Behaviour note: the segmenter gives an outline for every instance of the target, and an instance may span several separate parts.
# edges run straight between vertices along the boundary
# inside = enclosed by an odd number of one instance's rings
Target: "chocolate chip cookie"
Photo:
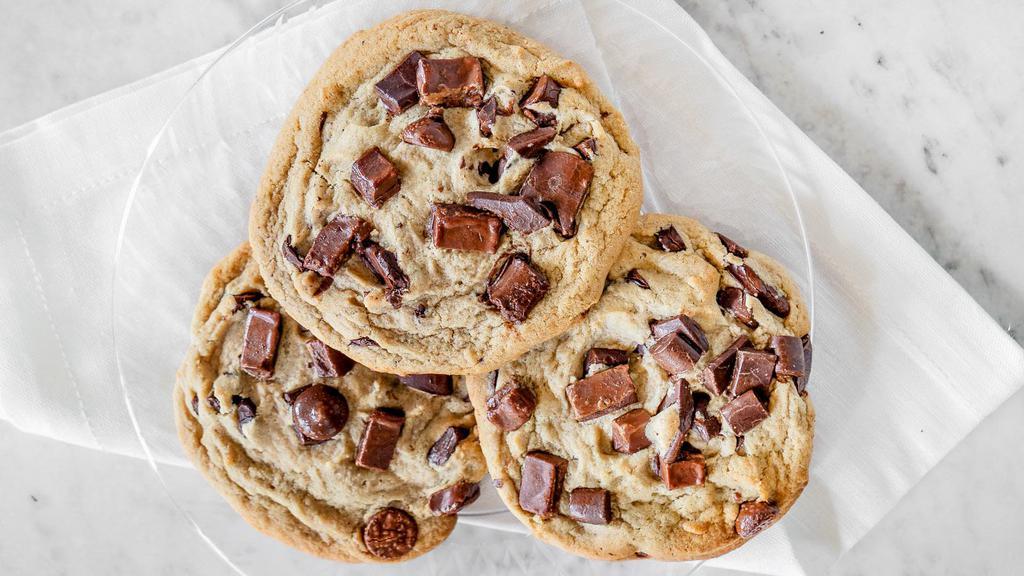
[[[470,376],[469,383],[487,464],[505,504],[540,538],[575,553],[599,559],[651,558],[677,560],[708,558],[733,549],[777,520],[789,509],[807,483],[815,414],[806,389],[812,363],[808,315],[795,285],[776,262],[685,217],[646,214],[610,272],[608,284],[599,302],[564,334],[541,345],[491,374]]]
[[[272,152],[250,215],[250,242],[268,289],[284,310],[328,345],[372,369],[400,374],[433,373],[461,374],[488,372],[563,330],[598,299],[611,264],[636,223],[641,196],[639,153],[621,117],[576,63],[565,60],[538,43],[496,23],[443,11],[419,11],[403,14],[350,38],[323,64],[286,120]]]
[[[439,545],[455,527],[457,512],[476,498],[485,468],[463,377],[424,375],[404,379],[371,371],[303,330],[269,295],[245,245],[217,265],[206,280],[192,325],[193,339],[174,389],[174,405],[180,441],[195,465],[240,514],[255,527],[299,549],[327,558],[351,562],[390,562],[411,559]]]

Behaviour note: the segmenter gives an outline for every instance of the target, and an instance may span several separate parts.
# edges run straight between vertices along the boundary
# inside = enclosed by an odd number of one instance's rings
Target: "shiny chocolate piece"
[[[649,351],[656,363],[669,374],[680,374],[691,370],[702,355],[699,350],[675,333],[671,333],[664,336],[656,341]]]
[[[303,260],[298,253],[297,249],[292,244],[292,236],[288,235],[282,243],[281,248],[282,254],[286,261],[290,263],[301,271],[303,268]]]
[[[780,376],[799,378],[805,376],[804,345],[800,337],[784,335],[777,335],[772,337],[770,346],[776,355],[778,360],[775,367],[775,373]]]
[[[372,229],[372,225],[363,219],[353,216],[339,215],[334,218],[323,227],[317,235],[310,249],[303,260],[302,268],[306,270],[312,270],[325,277],[331,277],[349,257],[358,245],[369,239]]]
[[[495,253],[501,239],[502,221],[499,217],[473,207],[450,204],[435,204],[432,208],[429,224],[430,234],[434,244],[437,248]]]
[[[391,461],[405,421],[404,412],[399,409],[375,409],[369,416],[364,430],[358,445],[355,464],[360,467],[384,471],[388,469]]]
[[[454,453],[457,447],[458,443],[468,437],[470,431],[466,428],[451,426],[449,426],[428,451],[428,461],[435,466],[441,466],[445,464]]]
[[[546,294],[551,287],[544,273],[530,262],[529,256],[521,252],[510,254],[497,268],[488,281],[485,296],[487,302],[494,306],[506,321],[514,323],[521,323],[528,317],[529,313]]]
[[[268,379],[273,377],[281,325],[281,316],[279,312],[256,308],[250,308],[246,320],[242,351],[240,361],[240,368],[249,375],[259,379]]]
[[[773,523],[779,511],[773,503],[754,501],[741,504],[739,510],[735,523],[735,530],[738,535],[747,540],[762,531]]]
[[[489,397],[486,403],[486,417],[493,425],[506,432],[517,430],[531,418],[536,406],[536,398],[530,389],[518,383],[512,383],[506,385]]]
[[[309,388],[309,385],[304,385],[295,389],[283,392],[282,397],[286,404],[291,406],[302,392]]]
[[[232,313],[236,312],[260,300],[264,297],[263,293],[258,290],[252,290],[234,294],[232,296],[235,302],[235,306],[232,311]]]
[[[747,296],[740,288],[725,286],[720,289],[716,296],[717,304],[730,313],[740,322],[751,329],[756,329],[759,324],[753,317],[752,309],[748,305],[746,301]]]
[[[493,127],[496,120],[497,112],[497,100],[492,96],[483,101],[482,105],[476,110],[476,116],[478,123],[480,134],[485,137],[492,137]]]
[[[553,516],[558,510],[558,502],[568,463],[565,459],[545,452],[535,451],[527,453],[522,465],[521,478],[518,496],[519,506],[525,511],[546,518]]]
[[[548,226],[551,222],[547,215],[536,205],[520,196],[512,196],[501,194],[485,192],[470,192],[467,196],[468,205],[498,215],[508,228],[525,234],[529,234]]]
[[[385,284],[385,296],[395,309],[401,307],[402,297],[409,287],[409,280],[399,266],[396,256],[391,252],[385,249],[375,242],[368,242],[362,252],[363,259],[378,280]]]
[[[413,549],[418,537],[418,527],[414,518],[403,510],[389,507],[380,510],[371,517],[363,529],[362,534],[364,544],[370,553],[379,558],[387,560],[395,559],[405,555]]]
[[[477,500],[480,495],[479,484],[461,481],[453,485],[433,493],[429,499],[429,507],[434,515],[455,515],[466,506]]]
[[[240,432],[243,425],[248,423],[255,419],[257,412],[257,408],[254,402],[249,398],[238,395],[232,395],[232,405],[236,406],[236,413],[238,428]]]
[[[335,378],[344,376],[353,368],[354,362],[342,353],[328,346],[318,339],[312,338],[306,341],[306,347],[312,361],[314,374],[321,378]]]
[[[730,253],[741,258],[746,258],[749,254],[746,248],[743,247],[724,235],[716,232],[716,235],[726,249],[728,253]]]
[[[564,237],[572,237],[577,233],[577,217],[587,196],[590,182],[594,173],[592,166],[576,154],[563,151],[547,151],[532,168],[521,188],[521,195],[525,198],[539,203],[554,212],[554,229]]]
[[[432,111],[428,115],[410,123],[402,132],[402,140],[408,144],[449,152],[454,148],[455,136],[444,120],[442,111]]]
[[[730,273],[740,284],[745,292],[755,297],[759,297],[765,293],[766,287],[764,282],[755,270],[745,263],[737,265],[731,263],[726,265],[726,268]]]
[[[526,108],[522,110],[523,115],[539,127],[557,127],[557,118],[556,114],[537,111],[529,108]]]
[[[667,391],[658,406],[655,413],[659,413],[666,408],[672,405],[677,401],[678,395],[678,387],[675,382],[670,382]]]
[[[505,146],[505,156],[507,159],[512,151],[525,158],[532,158],[538,156],[544,152],[544,147],[554,140],[556,133],[556,129],[552,127],[540,127],[533,130],[516,135],[509,139]]]
[[[573,411],[573,416],[577,421],[584,422],[604,415],[637,402],[636,389],[629,372],[629,365],[620,365],[600,372],[569,385],[566,389],[566,394]]]
[[[748,344],[749,340],[745,335],[741,335],[735,340],[722,352],[706,365],[702,373],[702,382],[708,390],[716,394],[722,394],[726,391],[730,381],[736,354],[740,349]]]
[[[784,318],[788,317],[791,310],[790,303],[784,294],[776,287],[772,285],[766,285],[764,293],[759,298],[763,306],[768,310],[777,316]]]
[[[737,352],[728,394],[733,398],[751,390],[760,389],[767,391],[772,379],[777,358],[774,354],[766,351],[742,349]]]
[[[373,147],[362,154],[352,165],[350,179],[353,186],[370,206],[379,208],[400,190],[400,179],[396,168],[381,152],[378,147]]]
[[[581,156],[589,162],[593,162],[597,154],[597,141],[593,138],[587,138],[573,147]]]
[[[611,495],[608,490],[597,488],[587,488],[581,487],[573,490],[569,493],[568,515],[577,522],[602,525],[607,524],[611,521]]]
[[[703,457],[692,456],[686,459],[668,463],[663,457],[660,462],[660,475],[665,486],[669,489],[675,489],[690,486],[702,485],[706,477],[706,466]]]
[[[809,335],[804,335],[801,339],[803,343],[804,361],[804,369],[805,375],[796,379],[796,385],[798,392],[803,393],[805,392],[811,372],[813,353],[813,347]]]
[[[520,102],[520,107],[524,108],[542,102],[548,103],[551,107],[556,108],[558,107],[560,93],[562,88],[558,82],[546,75],[541,75]]]
[[[675,382],[677,400],[676,405],[679,415],[679,428],[680,438],[684,439],[694,423],[696,410],[694,398],[690,391],[687,380],[680,379]]]
[[[391,72],[375,85],[375,90],[383,105],[391,115],[398,115],[417,103],[419,99],[416,83],[417,64],[423,57],[421,53],[415,51],[408,54],[399,65],[394,68]]]
[[[416,82],[421,102],[430,106],[463,107],[477,107],[482,104],[484,91],[484,81],[480,60],[474,56],[448,59],[421,59],[417,65]]]
[[[348,420],[349,410],[347,402],[343,395],[335,388],[319,384],[315,384],[304,389],[295,399],[291,407],[293,422],[298,431],[305,437],[318,442],[329,440],[340,432]]]
[[[399,382],[408,387],[433,395],[451,395],[453,388],[452,378],[450,375],[432,374],[412,374],[399,377]]]
[[[657,243],[660,248],[667,252],[678,252],[686,249],[685,243],[680,235],[672,225],[656,232],[655,237]]]
[[[630,351],[625,350],[613,349],[609,348],[593,347],[586,353],[584,361],[584,375],[589,376],[593,367],[597,366],[603,366],[608,368],[624,364],[628,364]]]
[[[698,323],[690,317],[684,314],[679,315],[656,321],[650,324],[651,332],[655,339],[660,339],[666,335],[672,333],[676,333],[682,337],[695,348],[702,353],[709,351],[709,343],[705,333]]]
[[[637,269],[630,269],[624,277],[624,280],[633,284],[643,289],[650,290],[650,285]]]
[[[721,408],[721,414],[732,430],[737,435],[744,434],[768,418],[769,414],[753,390],[749,390],[740,395]]]
[[[694,419],[692,428],[697,434],[701,438],[706,442],[712,438],[719,435],[721,431],[721,424],[718,418],[710,414],[708,408],[711,399],[709,395],[703,392],[697,391],[692,394],[694,406]]]
[[[650,420],[651,416],[647,411],[641,408],[636,408],[614,419],[611,424],[613,449],[619,453],[631,454],[648,447],[652,444],[645,434],[645,428]]]

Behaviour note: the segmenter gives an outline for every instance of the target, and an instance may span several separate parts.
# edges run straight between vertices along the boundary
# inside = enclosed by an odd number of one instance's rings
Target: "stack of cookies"
[[[174,399],[180,439],[195,464],[241,515],[259,529],[313,555],[350,562],[390,562],[411,559],[439,545],[454,528],[458,512],[479,497],[479,483],[488,472],[507,507],[539,538],[577,554],[602,559],[650,558],[684,560],[711,557],[734,548],[775,521],[792,505],[807,481],[815,415],[806,391],[811,359],[808,316],[796,287],[778,263],[683,216],[638,214],[642,196],[640,153],[623,119],[578,66],[502,25],[445,11],[406,13],[350,38],[324,63],[284,122],[252,207],[248,242],[217,264],[206,280],[192,325],[193,340],[175,386]]]

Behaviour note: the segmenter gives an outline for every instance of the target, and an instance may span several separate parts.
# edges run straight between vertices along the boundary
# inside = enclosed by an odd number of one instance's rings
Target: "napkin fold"
[[[647,26],[682,41],[746,107],[797,198],[814,261],[815,359],[810,388],[818,423],[810,485],[783,521],[737,551],[708,563],[717,569],[778,574],[822,572],[855,543],[967,433],[1024,383],[1024,352],[874,201],[729,63],[692,19],[669,0],[627,4],[612,0],[533,3],[526,15],[498,2],[462,3],[467,11],[505,21],[578,60],[618,102],[640,144],[659,128],[659,111],[640,106],[629,85],[634,74],[677,74],[678,62],[662,61]],[[136,456],[142,453],[126,407],[112,348],[111,296],[114,286],[113,252],[128,191],[153,137],[183,95],[217,54],[211,54],[0,134],[0,254],[0,315],[6,328],[0,333],[0,416],[25,431],[100,450]],[[648,208],[715,219],[697,194],[672,194],[678,183],[672,162],[651,162],[659,155],[644,149]],[[560,34],[543,10],[583,10],[596,53],[583,51],[574,34]],[[367,25],[411,3],[352,9],[353,25]],[[717,189],[735,185],[710,166],[696,186]],[[493,527],[522,530],[510,516],[464,520]],[[313,12],[293,21],[294,27],[315,26],[319,16]],[[772,251],[772,238],[759,236],[748,244]],[[696,117],[693,130],[715,130]],[[168,355],[179,355],[176,343],[168,343]],[[163,373],[153,386],[170,386]],[[647,56],[642,71],[630,63]]]

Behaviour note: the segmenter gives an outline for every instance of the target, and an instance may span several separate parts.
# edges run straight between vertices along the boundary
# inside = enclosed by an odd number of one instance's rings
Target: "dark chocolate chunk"
[[[726,390],[731,379],[731,375],[735,362],[736,353],[750,341],[745,335],[741,335],[735,340],[722,352],[708,363],[702,373],[702,382],[707,389],[716,394],[723,394]]]
[[[768,310],[777,316],[784,318],[788,317],[791,309],[789,301],[786,297],[779,289],[772,285],[766,285],[764,293],[759,298],[763,306]]]
[[[451,395],[453,390],[452,379],[451,375],[431,374],[412,374],[399,377],[399,381],[404,385],[411,388],[434,395]]]
[[[455,136],[445,122],[442,114],[432,113],[410,123],[402,132],[402,140],[408,144],[449,152],[453,149],[455,142]]]
[[[429,499],[429,505],[432,512],[436,515],[456,515],[461,509],[477,500],[480,494],[479,484],[462,481],[433,493]]]
[[[662,458],[660,464],[660,475],[665,486],[669,489],[673,489],[690,486],[702,485],[706,477],[706,466],[703,457],[692,457],[674,462],[669,462]]]
[[[655,339],[660,339],[666,335],[672,333],[678,334],[701,353],[709,351],[709,343],[705,333],[698,323],[690,317],[684,314],[679,315],[650,323],[651,332]]]
[[[536,398],[530,389],[517,383],[506,385],[489,397],[486,404],[486,416],[491,423],[500,429],[507,432],[513,431],[519,428],[531,418],[536,406]]]
[[[544,518],[553,516],[558,511],[558,502],[567,465],[567,461],[560,457],[544,452],[535,451],[527,453],[522,466],[520,486],[518,496],[519,505],[524,511],[538,515]]]
[[[677,401],[676,405],[679,415],[679,433],[683,439],[691,428],[695,418],[695,403],[686,380],[681,379],[675,382]]]
[[[584,376],[590,376],[592,367],[599,366],[603,366],[607,368],[629,363],[629,351],[616,349],[593,347],[586,353],[584,361]]]
[[[376,512],[369,520],[363,530],[363,541],[370,553],[380,558],[389,560],[401,557],[410,552],[414,547],[418,537],[418,527],[414,518],[406,512],[396,508],[389,507]]]
[[[809,335],[804,335],[801,339],[803,343],[804,363],[804,376],[796,379],[796,385],[798,392],[803,393],[806,389],[811,372],[813,352],[813,347]]]
[[[637,269],[632,269],[627,272],[624,278],[627,282],[632,283],[640,288],[650,290],[650,285]]]
[[[304,385],[295,389],[283,392],[282,397],[286,404],[291,405],[293,404],[300,394],[310,387],[308,385]]]
[[[472,207],[453,204],[435,204],[432,208],[429,224],[431,236],[435,247],[447,249],[479,251],[491,253],[496,251],[501,239],[502,221],[499,217]]]
[[[597,141],[593,138],[587,138],[573,147],[584,159],[592,163],[597,154]]]
[[[578,522],[592,524],[608,524],[611,520],[611,495],[608,490],[597,488],[588,488],[580,487],[571,491],[569,495],[568,515]]]
[[[667,252],[678,252],[687,249],[681,236],[672,225],[656,232],[655,236],[658,246],[663,250]]]
[[[352,165],[350,179],[353,186],[368,204],[375,208],[380,207],[400,190],[400,179],[396,168],[381,152],[377,147],[373,147],[362,154]]]
[[[528,235],[549,225],[551,221],[538,206],[519,196],[511,196],[502,194],[483,192],[470,192],[467,197],[470,206],[498,215],[508,228]]]
[[[505,155],[507,159],[509,155],[513,151],[523,157],[528,158],[536,157],[544,151],[544,147],[552,141],[556,135],[556,129],[552,127],[540,127],[528,132],[519,134],[509,139],[505,146]]]
[[[246,304],[250,304],[258,301],[265,296],[258,290],[251,290],[231,295],[235,302],[235,306],[232,312],[236,312],[246,306]]]
[[[721,414],[732,430],[737,435],[744,434],[755,427],[770,415],[752,389],[748,391],[740,395],[721,408]]]
[[[756,329],[759,324],[753,317],[752,309],[746,303],[746,295],[743,290],[734,287],[726,286],[721,288],[717,294],[716,298],[718,305],[729,312],[740,322],[752,329]]]
[[[423,58],[422,54],[414,51],[407,55],[399,65],[375,85],[375,90],[382,103],[391,115],[396,115],[401,113],[418,102],[419,98],[416,85],[416,74],[418,62]]]
[[[767,391],[772,379],[777,358],[774,354],[766,351],[742,349],[737,352],[729,390],[729,395],[733,397],[741,395],[749,390],[760,389]]]
[[[416,79],[420,100],[428,106],[478,107],[482,104],[484,91],[484,80],[480,60],[474,56],[448,59],[423,59],[418,62]]]
[[[749,254],[746,249],[722,234],[716,232],[717,236],[728,252],[741,258],[746,258]]]
[[[321,442],[331,439],[341,431],[348,419],[349,411],[347,402],[343,395],[335,388],[319,384],[314,384],[302,391],[296,398],[291,407],[293,422],[300,433],[311,440]]]
[[[494,123],[495,123],[497,114],[497,102],[494,96],[492,96],[483,101],[482,105],[476,110],[476,115],[480,132],[482,136],[491,137]]]
[[[801,339],[795,336],[781,335],[772,336],[771,343],[771,347],[777,356],[778,360],[775,369],[776,374],[793,378],[797,378],[805,376],[804,345]]]
[[[401,307],[402,297],[409,287],[409,282],[408,278],[401,269],[395,255],[374,242],[368,242],[362,252],[363,259],[376,277],[385,284],[385,296],[395,309]]]
[[[557,116],[553,113],[540,112],[527,108],[522,110],[523,114],[538,127],[553,127],[557,126]]]
[[[555,230],[564,237],[573,237],[577,232],[577,217],[587,196],[590,182],[593,176],[593,167],[577,155],[569,152],[559,151],[547,151],[532,168],[522,186],[520,194],[525,198],[537,202],[553,211]]]
[[[667,390],[656,411],[656,414],[661,412],[664,409],[672,405],[677,401],[678,387],[675,382],[670,382]]]
[[[456,449],[458,444],[469,435],[469,430],[461,427],[449,426],[428,451],[428,461],[436,466],[443,466],[450,458]]]
[[[669,374],[680,374],[691,370],[702,355],[700,351],[676,333],[672,333],[664,336],[656,341],[649,351],[655,362]]]
[[[219,414],[221,410],[221,405],[219,399],[213,394],[212,390],[210,394],[206,399],[207,404],[215,413]]]
[[[762,531],[773,523],[779,511],[773,503],[754,501],[741,504],[735,523],[735,530],[738,535],[746,539],[750,538]]]
[[[566,394],[573,411],[573,417],[578,421],[587,421],[604,415],[637,402],[636,389],[629,372],[629,365],[620,365],[600,372],[569,385],[566,389]]]
[[[232,404],[236,406],[236,413],[239,430],[241,430],[243,425],[253,420],[256,416],[257,408],[254,402],[249,398],[238,395],[232,395]]]
[[[372,339],[368,337],[362,337],[351,340],[349,343],[351,346],[368,347],[379,347],[378,343]]]
[[[498,182],[504,170],[506,160],[503,156],[494,162],[482,161],[477,165],[477,173],[481,176],[486,176],[489,183],[494,184]]]
[[[694,419],[692,428],[704,441],[708,441],[721,433],[721,424],[718,418],[710,414],[708,410],[708,406],[710,402],[710,395],[698,391],[693,393],[694,411]]]
[[[621,453],[632,454],[651,445],[651,441],[646,437],[645,428],[649,421],[651,416],[645,409],[637,408],[614,419],[611,426],[612,434],[612,443],[614,450]]]
[[[561,86],[558,82],[546,75],[541,75],[520,102],[520,107],[527,107],[544,101],[554,108],[558,107]]]
[[[281,318],[280,313],[270,310],[255,308],[250,308],[246,321],[240,364],[240,368],[248,374],[258,379],[270,379],[273,375],[280,332]]]
[[[303,264],[302,259],[299,255],[296,248],[292,244],[292,236],[288,235],[282,243],[281,250],[284,257],[287,261],[300,270],[303,270]]]
[[[739,455],[744,456],[748,455],[747,454],[745,448],[745,436],[739,434],[736,438],[735,452]]]
[[[505,320],[514,323],[520,323],[526,320],[529,313],[546,294],[550,286],[544,273],[530,262],[529,256],[521,252],[510,254],[499,266],[489,279],[485,293],[486,301],[495,307]]]
[[[318,339],[312,338],[306,341],[306,347],[312,361],[314,374],[321,378],[332,378],[341,377],[348,373],[354,366],[354,362],[342,353],[328,346]]]
[[[758,297],[764,294],[766,289],[765,284],[756,271],[745,263],[737,265],[731,263],[726,265],[726,268],[730,273],[740,284],[747,293],[755,297]]]
[[[381,470],[387,470],[393,457],[405,420],[404,412],[397,409],[375,409],[369,416],[357,449],[357,454],[355,460],[356,465],[365,468]]]

